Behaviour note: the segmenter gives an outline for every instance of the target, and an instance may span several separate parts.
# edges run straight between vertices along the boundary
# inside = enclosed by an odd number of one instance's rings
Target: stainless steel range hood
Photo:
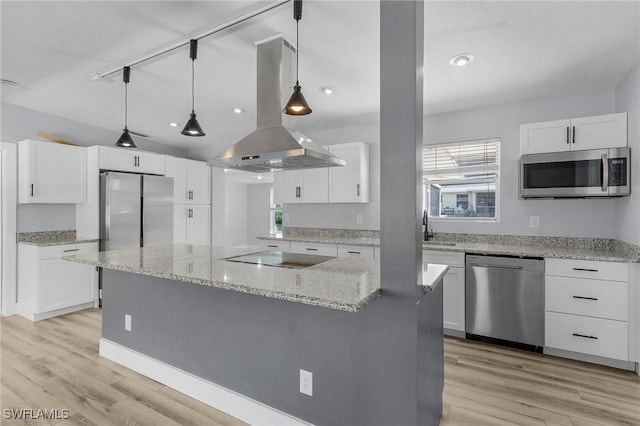
[[[345,166],[345,162],[292,128],[292,123],[295,118],[284,114],[282,110],[293,87],[291,79],[295,49],[281,36],[259,43],[257,49],[257,129],[236,143],[232,145],[216,157],[207,162],[211,166],[255,172],[267,172],[272,170]]]

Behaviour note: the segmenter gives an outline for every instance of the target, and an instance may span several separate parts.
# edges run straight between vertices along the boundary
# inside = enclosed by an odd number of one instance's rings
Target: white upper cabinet
[[[174,181],[174,204],[210,204],[210,167],[204,162],[196,161],[168,156],[166,159],[166,176],[173,177]]]
[[[274,201],[277,203],[289,204],[296,203],[327,203],[329,199],[328,194],[328,172],[327,168],[320,168],[316,169],[291,170],[274,172]]]
[[[328,148],[331,153],[346,161],[346,166],[342,167],[333,167],[329,168],[329,203],[369,203],[369,149],[368,145],[361,142],[349,143],[329,146]]]
[[[18,143],[19,163],[19,203],[39,203],[78,204],[85,203],[87,198],[86,173],[86,148],[32,140],[25,140]]]
[[[520,154],[542,153],[594,149],[627,147],[627,113],[619,113],[605,115],[536,123],[524,124],[520,126]]]
[[[369,203],[369,146],[361,142],[355,142],[324,147],[333,154],[346,161],[346,166],[324,168],[280,171],[274,173],[274,202],[287,204],[302,203]]]
[[[161,175],[165,174],[165,155],[155,154],[122,148],[117,148],[100,146],[100,169],[105,170],[120,171],[151,174]]]

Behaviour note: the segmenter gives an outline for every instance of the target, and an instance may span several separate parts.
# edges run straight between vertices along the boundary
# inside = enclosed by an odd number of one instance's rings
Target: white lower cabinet
[[[311,243],[299,242],[291,241],[290,251],[293,253],[299,253],[320,255],[338,257],[338,251],[337,244]]]
[[[345,257],[354,259],[371,260],[375,260],[375,248],[372,246],[364,246],[346,245],[338,244],[338,257]]]
[[[602,262],[562,259],[545,259],[545,347],[574,353],[624,361],[629,361],[629,282],[628,265],[623,263]]]
[[[279,251],[286,252],[290,251],[290,241],[282,241],[264,240],[260,240],[258,244],[261,250]]]
[[[206,205],[174,205],[174,243],[197,244],[209,245],[210,241],[210,206]]]
[[[423,262],[448,265],[449,269],[443,279],[443,326],[445,334],[459,336],[464,336],[465,330],[465,253],[457,252],[423,251]]]
[[[43,247],[22,244],[18,244],[18,314],[34,321],[59,315],[77,310],[84,309],[97,305],[98,287],[97,271],[95,266],[66,261],[61,258],[65,256],[98,251],[98,243],[85,243]]]
[[[574,352],[626,361],[628,357],[628,325],[627,321],[621,321],[552,312],[545,312],[545,346]]]

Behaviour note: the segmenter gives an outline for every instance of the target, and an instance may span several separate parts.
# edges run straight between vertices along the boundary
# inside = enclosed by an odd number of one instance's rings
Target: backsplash
[[[378,230],[343,229],[331,228],[318,228],[296,227],[283,227],[283,238],[294,238],[299,237],[310,238],[308,237],[317,238],[379,238],[380,234]]]

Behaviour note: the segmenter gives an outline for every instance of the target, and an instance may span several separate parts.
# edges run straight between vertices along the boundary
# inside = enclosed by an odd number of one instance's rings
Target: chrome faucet
[[[427,210],[423,210],[423,218],[422,223],[424,227],[424,235],[423,239],[424,241],[428,241],[434,237],[433,231],[429,231],[428,222],[428,215]]]

